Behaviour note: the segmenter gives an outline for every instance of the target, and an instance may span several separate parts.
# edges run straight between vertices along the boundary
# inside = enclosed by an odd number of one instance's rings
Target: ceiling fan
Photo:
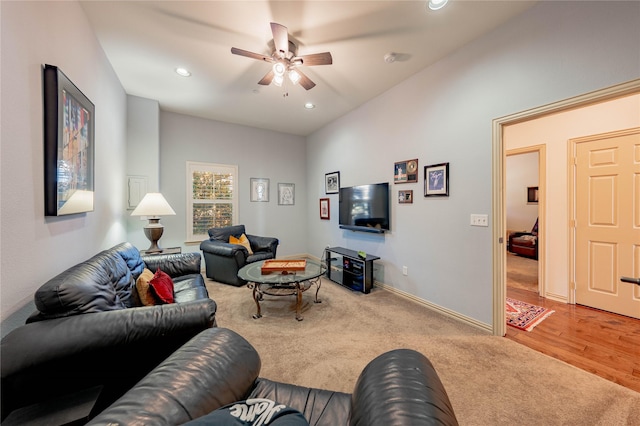
[[[275,49],[270,56],[256,53],[233,47],[231,49],[231,53],[267,62],[272,64],[272,69],[257,83],[261,85],[268,85],[272,82],[278,86],[282,86],[285,76],[294,84],[298,83],[307,90],[313,88],[316,84],[297,68],[302,65],[306,66],[327,65],[332,64],[332,57],[330,52],[321,53],[297,56],[297,46],[289,39],[287,27],[276,23],[270,23],[271,27]]]

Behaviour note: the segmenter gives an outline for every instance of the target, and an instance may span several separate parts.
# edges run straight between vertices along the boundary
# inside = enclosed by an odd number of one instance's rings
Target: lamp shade
[[[131,216],[157,216],[176,215],[175,212],[166,200],[161,193],[147,193],[140,202],[131,214]]]

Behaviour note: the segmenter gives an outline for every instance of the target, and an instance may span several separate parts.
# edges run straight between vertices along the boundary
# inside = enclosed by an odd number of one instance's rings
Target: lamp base
[[[145,235],[151,243],[150,247],[145,251],[148,253],[158,253],[164,251],[158,246],[158,241],[161,237],[163,235],[164,227],[163,225],[159,223],[159,218],[149,218],[149,224],[143,228]]]

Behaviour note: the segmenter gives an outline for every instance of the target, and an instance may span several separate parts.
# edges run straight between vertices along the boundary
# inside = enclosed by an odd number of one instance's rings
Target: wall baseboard
[[[393,293],[417,303],[427,308],[464,323],[489,333],[493,333],[493,327],[489,324],[483,323],[472,318],[466,316],[423,299],[411,294],[377,281],[374,282],[374,286]]]

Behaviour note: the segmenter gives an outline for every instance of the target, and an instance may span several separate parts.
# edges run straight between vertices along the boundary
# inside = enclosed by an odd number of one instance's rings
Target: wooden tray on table
[[[288,274],[289,272],[304,271],[306,267],[306,260],[265,260],[261,268],[261,274],[264,275],[269,274],[275,272],[279,272],[282,274]]]

